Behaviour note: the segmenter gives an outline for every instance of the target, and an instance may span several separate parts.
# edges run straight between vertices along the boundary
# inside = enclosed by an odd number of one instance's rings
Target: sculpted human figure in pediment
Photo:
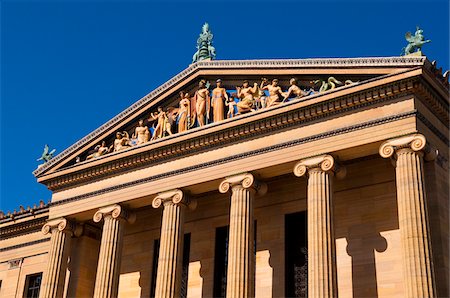
[[[102,141],[101,145],[96,145],[94,149],[86,158],[86,160],[92,159],[106,154],[109,153],[111,148],[107,147],[105,141]]]
[[[214,122],[218,122],[219,121],[224,120],[224,112],[225,104],[228,100],[228,96],[226,92],[226,89],[222,87],[222,81],[223,80],[219,79],[216,82],[216,87],[213,91],[211,103],[211,105],[213,109],[213,118]]]
[[[148,127],[144,124],[144,120],[140,119],[139,122],[138,126],[135,129],[135,131],[132,137],[137,139],[136,145],[139,145],[148,142],[150,138],[150,133]]]
[[[284,94],[284,98],[283,102],[288,99],[291,95],[295,95],[295,98],[301,98],[305,96],[310,95],[313,91],[311,88],[309,91],[305,91],[300,88],[297,84],[297,80],[295,78],[291,78],[290,81],[290,86],[286,94]]]
[[[205,121],[205,115],[207,119],[209,119],[210,101],[210,99],[208,87],[205,80],[201,80],[199,83],[199,88],[195,93],[194,98],[196,105],[196,113],[197,121],[199,126],[204,126],[206,122]]]
[[[191,101],[189,95],[189,93],[181,92],[180,93],[180,97],[179,108],[177,112],[177,116],[178,132],[182,132],[187,130],[190,127],[191,123]]]
[[[124,132],[117,132],[116,135],[116,139],[114,140],[113,147],[113,151],[115,152],[123,150],[128,148],[131,147],[129,134],[128,133],[127,131],[122,131]]]
[[[268,84],[268,80],[265,78],[263,78],[260,87],[261,90],[268,90],[269,92],[269,96],[267,102],[267,107],[270,107],[278,104],[281,103],[281,97],[285,95],[280,86],[278,86],[278,79],[273,79],[271,83],[272,84]]]
[[[249,112],[253,110],[254,104],[255,103],[254,96],[258,94],[258,84],[256,83],[255,82],[253,87],[250,87],[249,82],[245,80],[242,87],[236,87],[237,92],[237,96],[240,100],[236,105],[238,109],[238,113],[240,114]]]
[[[149,121],[153,121],[157,120],[157,124],[154,130],[151,140],[155,140],[155,139],[164,137],[166,133],[170,135],[172,135],[171,128],[171,124],[169,120],[168,114],[164,111],[162,107],[158,107],[158,111],[155,113],[150,114],[150,116]]]

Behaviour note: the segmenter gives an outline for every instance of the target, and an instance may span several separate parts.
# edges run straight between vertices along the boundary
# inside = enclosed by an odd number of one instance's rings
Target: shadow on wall
[[[368,224],[366,225],[362,225],[350,227],[347,239],[347,254],[352,257],[352,269],[353,291],[353,297],[378,297],[377,277],[375,261],[375,251],[380,252],[386,251],[387,247],[387,242],[385,238],[380,235],[380,233],[375,230],[373,225]]]
[[[336,248],[345,239],[347,243],[344,251],[342,245],[337,253],[337,260],[339,268],[338,277],[339,295],[358,297],[382,297],[401,294],[397,290],[402,291],[402,269],[395,262],[401,263],[401,255],[396,254],[396,250],[400,245],[399,226],[398,222],[395,180],[395,170],[389,161],[378,158],[347,165],[347,176],[342,181],[337,181],[334,202],[334,217],[335,237],[337,241]],[[380,292],[380,284],[385,289]],[[392,235],[387,240],[385,235]],[[382,253],[378,257],[377,253]]]

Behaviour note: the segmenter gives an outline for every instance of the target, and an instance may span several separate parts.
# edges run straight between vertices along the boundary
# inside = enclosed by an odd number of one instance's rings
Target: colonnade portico
[[[383,142],[379,150],[381,157],[396,157],[397,196],[399,208],[399,221],[404,263],[405,293],[410,297],[433,297],[435,292],[431,247],[429,243],[429,232],[423,172],[423,160],[428,158],[425,136],[415,134]],[[308,297],[337,297],[336,251],[333,224],[333,177],[344,178],[345,168],[339,166],[333,156],[328,153],[300,160],[292,170],[297,177],[307,176],[308,266]],[[254,202],[256,195],[264,195],[267,190],[266,184],[258,181],[252,173],[244,173],[224,178],[218,188],[220,193],[230,193],[229,235],[226,297],[255,297]],[[152,201],[152,206],[156,208],[163,207],[155,297],[178,297],[180,292],[184,226],[186,208],[194,209],[197,201],[192,201],[180,188],[160,193]],[[125,222],[132,223],[135,219],[134,213],[127,210],[120,205],[116,204],[98,209],[93,218],[96,223],[104,220],[94,293],[94,297],[117,297],[124,230]],[[75,235],[75,226],[72,221],[63,218],[50,221],[43,228],[44,233],[52,232],[48,266],[45,273],[41,297],[63,297],[64,278],[70,246],[70,238]]]

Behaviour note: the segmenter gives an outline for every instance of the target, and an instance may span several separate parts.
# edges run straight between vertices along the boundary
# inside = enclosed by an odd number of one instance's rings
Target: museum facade
[[[449,155],[449,78],[424,56],[413,55],[399,57],[265,60],[217,60],[196,62],[94,131],[35,170],[36,179],[52,191],[51,202],[0,216],[0,297],[174,297],[449,297]]]

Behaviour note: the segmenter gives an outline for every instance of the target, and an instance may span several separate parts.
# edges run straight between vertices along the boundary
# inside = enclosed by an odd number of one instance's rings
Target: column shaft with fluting
[[[152,202],[152,207],[157,208],[163,205],[163,210],[158,265],[155,294],[156,298],[172,298],[180,296],[182,270],[183,250],[184,228],[184,222],[185,210],[189,202],[187,198],[183,196],[182,190],[174,190],[158,194]]]
[[[334,173],[336,169],[333,157],[329,155],[323,155],[299,161],[294,169],[294,173],[298,176],[308,175],[307,200],[308,251],[308,297],[337,297],[337,285],[335,251],[335,243],[333,227],[333,190],[332,185]]]
[[[225,193],[231,188],[230,219],[228,253],[227,281],[226,298],[237,298],[254,297],[255,293],[255,262],[254,239],[254,230],[253,203],[254,197],[257,191],[264,193],[267,187],[263,184],[257,183],[251,174],[248,173],[226,178],[219,187],[220,192]]]
[[[42,230],[45,235],[51,232],[50,249],[49,249],[47,265],[44,275],[43,274],[42,288],[39,296],[45,298],[50,297],[54,298],[63,297],[68,258],[70,251],[71,238],[73,234],[73,224],[64,218],[61,218],[50,221],[43,226]]]
[[[401,238],[403,257],[403,270],[405,281],[405,296],[410,298],[417,297],[435,297],[435,291],[432,257],[429,235],[429,225],[424,180],[423,165],[424,153],[426,149],[426,138],[422,135],[417,134],[387,141],[380,148],[380,155],[383,157],[392,157],[396,158],[396,178],[399,224]]]
[[[119,205],[113,205],[98,209],[94,216],[94,221],[99,222],[104,219],[97,271],[94,292],[94,297],[99,298],[112,298],[118,296],[118,289],[123,241],[124,226],[127,218],[130,222],[132,217]]]

